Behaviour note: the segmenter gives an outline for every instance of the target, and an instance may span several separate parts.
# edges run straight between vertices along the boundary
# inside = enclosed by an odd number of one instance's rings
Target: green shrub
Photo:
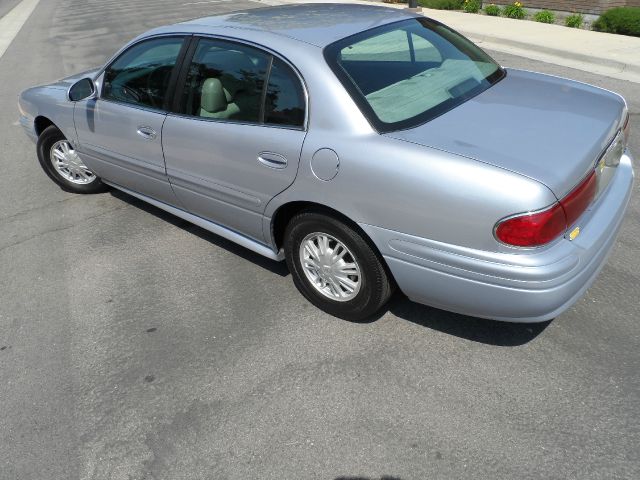
[[[500,7],[494,4],[488,4],[484,9],[486,15],[491,16],[500,16],[501,12],[501,11]]]
[[[419,0],[418,2],[422,7],[434,9],[449,10],[458,10],[462,9],[463,3],[464,0]]]
[[[503,13],[505,17],[517,19],[525,19],[526,13],[521,2],[516,1],[512,4],[505,6],[503,10]]]
[[[465,12],[470,13],[478,13],[481,7],[481,1],[479,0],[464,0],[463,8]]]
[[[565,24],[567,27],[574,28],[579,28],[583,25],[584,19],[583,15],[581,14],[574,14],[565,18]]]
[[[599,17],[593,25],[594,30],[603,32],[634,36],[640,36],[640,7],[621,7],[608,10]]]
[[[541,10],[534,15],[533,19],[537,22],[550,24],[555,23],[555,14],[552,12],[548,10]]]

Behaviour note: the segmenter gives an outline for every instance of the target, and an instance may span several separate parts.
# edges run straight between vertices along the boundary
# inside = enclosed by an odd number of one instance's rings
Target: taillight
[[[524,247],[538,246],[547,243],[561,235],[567,229],[566,217],[562,207],[558,202],[547,209],[539,212],[523,214],[509,218],[500,222],[495,230],[496,237],[502,242],[509,245]]]
[[[572,226],[578,219],[594,199],[597,191],[597,181],[596,172],[592,171],[590,175],[579,185],[560,201],[560,203],[564,209],[567,221],[567,227]]]
[[[595,170],[590,175],[560,201],[541,211],[516,215],[498,222],[495,229],[495,237],[505,244],[522,247],[531,247],[540,246],[550,242],[565,233],[568,227],[572,225],[582,214],[593,200],[597,190],[597,180]]]

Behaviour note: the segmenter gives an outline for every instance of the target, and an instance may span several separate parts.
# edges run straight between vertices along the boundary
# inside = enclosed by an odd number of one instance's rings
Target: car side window
[[[265,112],[264,119],[265,123],[269,124],[300,127],[304,126],[305,106],[305,101],[302,86],[299,79],[292,69],[281,60],[275,57],[270,72],[265,99]]]
[[[283,61],[260,49],[238,43],[215,39],[200,39],[187,69],[180,105],[180,112],[192,116],[210,119],[283,126],[302,127],[304,123],[305,111],[305,101],[303,88],[300,80],[290,67]]]
[[[129,104],[159,109],[166,109],[169,82],[183,43],[183,37],[166,37],[153,39],[136,44],[122,54],[105,70],[104,81],[101,98]]]
[[[200,39],[188,69],[182,97],[182,112],[194,116],[215,119],[258,123],[260,119],[263,88],[270,56],[264,52],[245,45],[214,39]]]

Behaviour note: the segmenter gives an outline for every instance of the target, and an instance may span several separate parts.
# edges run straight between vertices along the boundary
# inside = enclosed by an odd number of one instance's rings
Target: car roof
[[[341,39],[375,27],[416,17],[416,14],[399,9],[361,4],[345,4],[318,3],[312,4],[285,5],[244,10],[221,15],[200,18],[178,24],[173,27],[188,25],[204,33],[210,33],[209,30],[227,28],[250,30],[279,35],[317,46],[323,47]]]

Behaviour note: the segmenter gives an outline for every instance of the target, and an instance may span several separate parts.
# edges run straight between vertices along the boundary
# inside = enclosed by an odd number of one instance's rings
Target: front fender
[[[77,142],[77,137],[75,129],[73,117],[75,104],[67,99],[67,89],[61,86],[55,86],[48,86],[34,87],[26,90],[20,94],[19,99],[20,122],[29,137],[36,140],[39,133],[36,128],[36,119],[41,118],[46,119],[58,128],[73,145]]]

